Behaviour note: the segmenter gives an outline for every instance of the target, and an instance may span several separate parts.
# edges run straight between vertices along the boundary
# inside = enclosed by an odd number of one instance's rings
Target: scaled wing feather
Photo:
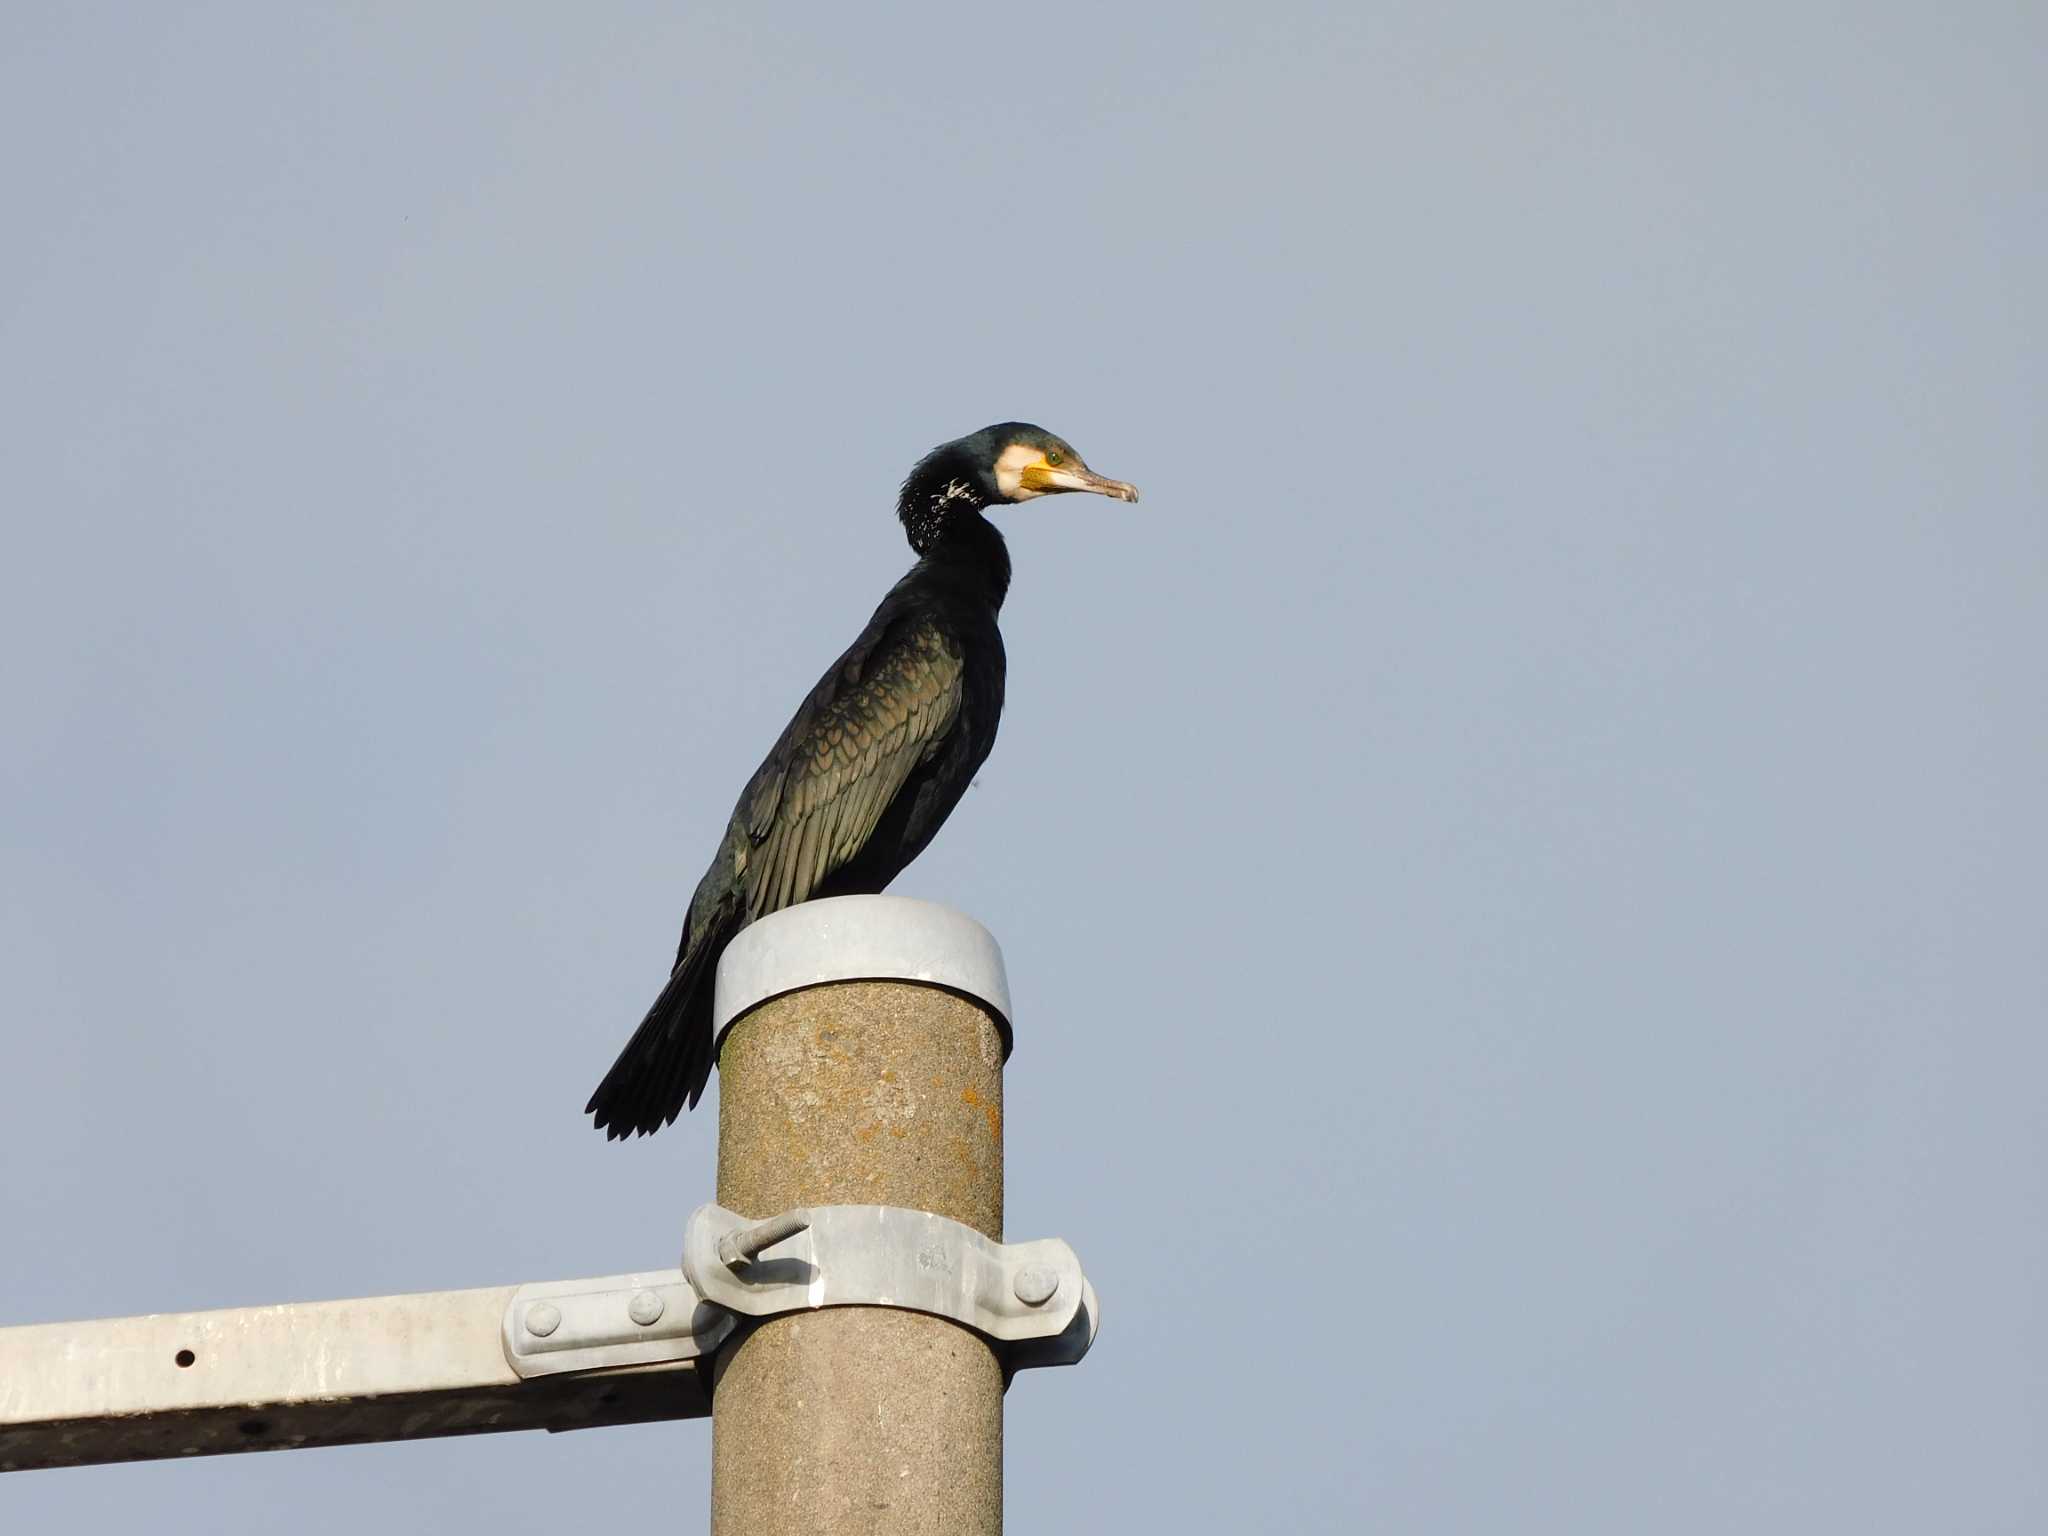
[[[889,806],[933,744],[943,738],[959,709],[962,678],[958,657],[933,627],[921,625],[893,635],[870,655],[858,679],[814,700],[793,728],[776,784],[773,810],[757,802],[749,807],[755,845],[742,877],[750,918],[807,900],[824,881],[858,855]]]

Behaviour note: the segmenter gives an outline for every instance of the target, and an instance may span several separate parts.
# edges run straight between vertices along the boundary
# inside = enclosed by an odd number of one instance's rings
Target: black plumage
[[[713,1064],[711,1016],[716,961],[728,941],[753,919],[815,897],[880,892],[928,845],[993,747],[1004,694],[1005,656],[996,620],[1012,575],[1003,537],[983,514],[983,507],[1064,491],[1089,491],[1135,502],[1136,488],[1094,474],[1064,441],[1032,425],[1006,422],[941,446],[918,463],[902,487],[897,510],[918,562],[887,594],[862,633],[814,687],[740,796],[711,866],[695,890],[669,980],[585,1108],[610,1138],[656,1131],[701,1097]]]

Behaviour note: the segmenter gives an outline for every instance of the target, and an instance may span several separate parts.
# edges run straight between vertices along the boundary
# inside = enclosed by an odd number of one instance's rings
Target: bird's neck
[[[983,499],[970,482],[957,478],[938,483],[906,485],[899,510],[909,541],[920,557],[920,568],[988,603],[991,609],[999,609],[1006,595],[1013,571],[1003,535],[982,513]]]
[[[1003,534],[976,509],[958,507],[948,517],[935,542],[922,555],[920,564],[933,574],[987,602],[990,610],[1000,610],[1010,584],[1012,568]]]

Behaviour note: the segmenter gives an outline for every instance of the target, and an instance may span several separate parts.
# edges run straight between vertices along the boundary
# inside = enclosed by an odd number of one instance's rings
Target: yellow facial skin
[[[1071,449],[1040,449],[1023,444],[1012,444],[1004,449],[994,467],[998,488],[1007,500],[1020,501],[1058,492],[1091,492],[1127,502],[1135,502],[1140,498],[1136,486],[1095,474]]]

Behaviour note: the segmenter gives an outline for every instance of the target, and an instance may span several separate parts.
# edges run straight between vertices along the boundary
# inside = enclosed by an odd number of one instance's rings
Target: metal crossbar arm
[[[709,1416],[709,1402],[691,1337],[670,1341],[671,1359],[604,1370],[523,1378],[506,1359],[506,1319],[519,1287],[492,1288],[0,1328],[0,1471],[528,1429],[558,1430]],[[621,1310],[648,1286],[681,1276],[671,1271],[652,1276],[618,1276],[547,1290],[619,1291]]]

